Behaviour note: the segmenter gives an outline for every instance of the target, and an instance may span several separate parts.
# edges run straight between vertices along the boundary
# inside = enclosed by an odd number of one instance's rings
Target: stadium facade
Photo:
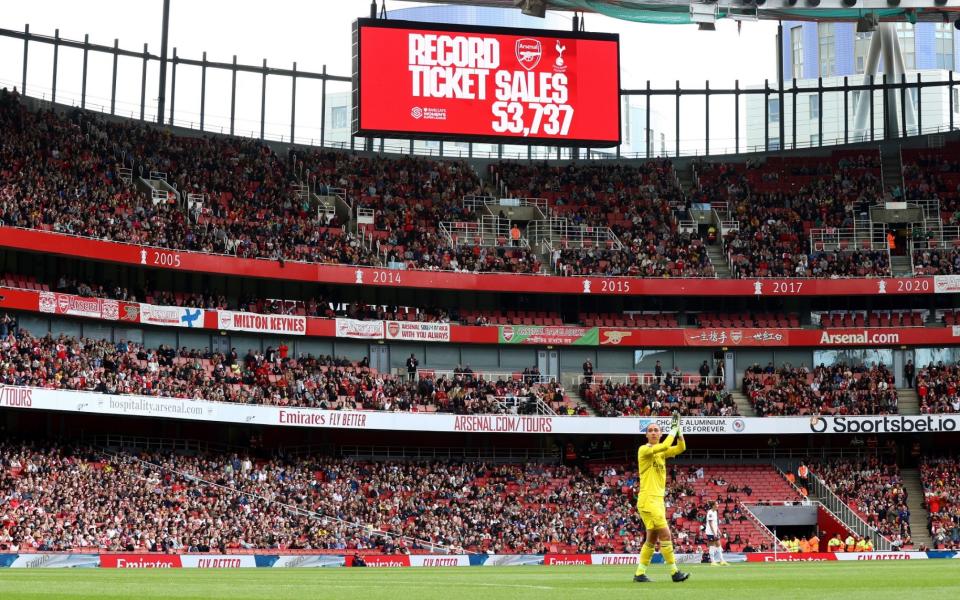
[[[845,124],[844,99],[842,92],[829,92],[819,96],[812,92],[799,94],[794,116],[792,96],[788,95],[782,108],[777,97],[764,98],[752,95],[746,103],[747,151],[771,150],[842,144],[846,136],[854,140],[854,114],[861,91],[848,92]],[[870,83],[865,74],[868,51],[873,32],[856,32],[856,23],[784,21],[781,53],[785,87],[816,88],[820,81],[825,88],[840,89],[845,83],[854,86]],[[896,24],[896,35],[900,44],[908,81],[946,82],[960,59],[960,37],[952,22],[921,22],[916,24],[900,23]],[[915,107],[922,99],[924,132],[949,131],[951,105],[954,119],[960,118],[960,91],[948,92],[947,88],[929,88],[922,91],[923,97],[919,98],[917,89],[909,90]],[[873,134],[861,135],[865,139],[883,138],[883,94],[877,93],[874,97]],[[883,61],[881,56],[875,81],[882,81]],[[780,119],[784,120],[785,140],[779,140]],[[907,133],[917,134],[915,125]],[[951,92],[953,96],[952,106],[948,96]],[[764,136],[769,126],[770,138]]]
[[[736,560],[768,562],[784,549],[790,561],[953,558],[960,541],[955,493],[960,466],[955,456],[960,416],[960,231],[957,227],[960,135],[898,139],[892,154],[874,144],[703,160],[504,161],[391,155],[357,149],[304,148],[112,117],[1,91],[0,130],[12,132],[0,147],[0,478],[12,491],[0,537],[0,566],[220,567],[349,566],[363,553],[372,566],[481,566],[489,564],[629,564],[643,540],[633,512],[636,442],[651,423],[666,428],[674,411],[682,412],[692,451],[674,466],[674,525],[684,562],[702,556],[704,499],[723,497],[725,545]],[[94,498],[96,514],[60,510]],[[339,127],[345,105],[329,105],[328,122]],[[172,496],[191,518],[168,515]],[[796,550],[787,536],[803,536],[808,549]],[[837,536],[852,540],[839,549],[826,541]],[[38,481],[54,494],[32,495]]]

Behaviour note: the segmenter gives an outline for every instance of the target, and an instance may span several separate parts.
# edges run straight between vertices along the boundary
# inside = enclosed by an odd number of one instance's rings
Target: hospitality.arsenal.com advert
[[[355,39],[359,44],[354,67],[355,134],[362,135],[393,135],[403,137],[477,139],[512,138],[510,143],[538,143],[613,146],[620,143],[619,78],[619,40],[616,34],[594,34],[554,31],[430,25],[426,29],[422,23],[360,19],[355,26]]]

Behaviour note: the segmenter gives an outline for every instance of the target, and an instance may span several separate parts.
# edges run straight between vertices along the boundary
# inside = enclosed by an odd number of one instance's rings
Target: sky
[[[206,51],[208,60],[230,62],[235,53],[239,62],[290,68],[296,61],[298,70],[319,71],[326,65],[328,73],[349,76],[351,68],[351,24],[355,18],[369,14],[369,0],[274,0],[268,3],[245,0],[171,0],[169,47],[183,57],[198,59]],[[653,87],[702,86],[708,79],[713,87],[725,87],[740,79],[742,86],[775,79],[775,22],[744,23],[740,32],[734,22],[718,22],[716,32],[699,32],[694,25],[648,25],[631,23],[588,14],[586,30],[621,33],[621,79],[623,88],[644,87],[649,79]],[[152,53],[160,53],[162,0],[123,1],[115,0],[32,0],[28,2],[5,2],[0,17],[1,28],[21,31],[27,23],[32,33],[52,36],[58,28],[60,37],[79,41],[88,33],[92,42],[111,46],[116,38],[123,49],[141,51],[145,42]],[[290,82],[268,78],[267,137],[289,136]],[[119,60],[117,112],[139,117],[141,62],[135,59]],[[208,70],[206,127],[227,127],[229,111],[229,73]],[[199,69],[179,68],[177,84],[177,122],[199,126]],[[52,85],[52,46],[31,43],[28,58],[28,94],[49,97]],[[259,130],[260,77],[252,74],[238,77],[237,123],[240,130]],[[63,49],[58,58],[58,101],[79,103],[82,57],[80,50]],[[109,57],[92,55],[88,68],[88,103],[109,109],[111,66]],[[299,80],[297,98],[298,141],[318,130],[319,111],[312,101],[320,93],[305,80]],[[20,86],[22,75],[22,41],[0,38],[0,87]],[[681,139],[684,149],[695,149],[703,135],[703,100],[684,99]],[[157,72],[155,64],[148,71],[147,115],[156,114]],[[672,97],[653,107],[655,113],[672,127],[674,110]],[[713,119],[711,139],[732,138],[732,126],[724,120]],[[389,0],[387,10],[424,4]],[[348,91],[349,84],[328,87],[329,91]]]

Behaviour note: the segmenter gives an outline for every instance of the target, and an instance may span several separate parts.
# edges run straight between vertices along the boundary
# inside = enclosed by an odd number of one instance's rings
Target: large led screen
[[[406,21],[360,19],[354,25],[354,134],[363,136],[450,139],[546,145],[614,146],[620,143],[619,60],[619,36],[608,34],[425,24]]]

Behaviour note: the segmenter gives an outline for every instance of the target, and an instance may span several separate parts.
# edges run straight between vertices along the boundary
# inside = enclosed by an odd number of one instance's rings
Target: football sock
[[[641,549],[638,566],[635,575],[641,575],[645,574],[647,568],[651,562],[655,549],[654,545],[645,542]]]
[[[672,573],[676,573],[678,569],[675,563],[675,556],[672,541],[660,541],[660,549],[664,559],[664,561],[670,569]]]
[[[714,546],[710,546],[709,549],[709,557],[711,562],[719,562],[718,558],[717,557],[716,549]]]
[[[724,559],[722,547],[717,546],[715,551],[718,559],[718,562],[724,562]]]

